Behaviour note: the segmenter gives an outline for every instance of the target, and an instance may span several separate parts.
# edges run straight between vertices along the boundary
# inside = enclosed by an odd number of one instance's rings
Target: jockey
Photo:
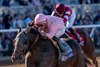
[[[74,11],[69,7],[64,5],[65,4],[58,3],[60,4],[57,4],[54,10],[51,15],[53,15],[51,16],[55,15],[62,18],[64,22],[65,25],[70,32],[74,35],[75,35],[76,38],[79,43],[80,41],[80,40],[78,36],[74,30],[73,30],[72,26],[73,26],[76,15]]]
[[[61,43],[61,41],[59,37],[65,33],[65,27],[64,23],[62,19],[58,17],[49,15],[45,15],[41,13],[39,14],[37,14],[34,21],[34,26],[37,27],[40,32],[42,36],[45,36],[52,40],[52,39],[58,43],[58,47],[59,46],[61,51],[65,53],[66,52],[64,48],[66,47]]]

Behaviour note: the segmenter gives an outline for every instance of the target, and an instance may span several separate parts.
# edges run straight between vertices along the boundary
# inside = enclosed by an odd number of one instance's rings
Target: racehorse
[[[74,55],[67,60],[66,61],[62,61],[58,60],[58,57],[59,53],[57,48],[56,48],[51,40],[47,38],[45,38],[42,36],[41,35],[39,31],[33,26],[28,27],[25,31],[23,31],[19,32],[16,37],[14,41],[14,51],[12,55],[12,61],[14,62],[18,62],[23,60],[23,59],[25,55],[25,67],[85,67],[85,61],[81,51],[81,49],[79,45],[75,40],[71,39],[68,38],[66,41],[72,49],[74,54]]]
[[[80,44],[85,56],[86,57],[90,60],[93,65],[95,65],[95,67],[98,67],[98,63],[96,59],[95,50],[94,44],[90,37],[86,31],[80,28],[74,28],[74,29],[79,36],[79,39],[80,37],[81,41],[85,41],[81,44]],[[75,35],[73,35],[70,33],[68,33],[69,35],[70,36],[74,39],[76,40],[74,36]]]
[[[78,34],[79,32],[80,37],[81,35],[84,41],[84,45],[81,45],[83,51],[86,56],[91,59],[93,64],[97,67],[98,67],[98,63],[96,59],[95,49],[94,44],[90,37],[86,31],[80,28],[81,29],[77,28],[75,29]]]

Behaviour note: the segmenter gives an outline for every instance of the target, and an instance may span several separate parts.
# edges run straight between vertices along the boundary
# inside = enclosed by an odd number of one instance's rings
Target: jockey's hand
[[[42,38],[47,38],[46,33],[42,31],[41,32],[40,34],[44,37]]]

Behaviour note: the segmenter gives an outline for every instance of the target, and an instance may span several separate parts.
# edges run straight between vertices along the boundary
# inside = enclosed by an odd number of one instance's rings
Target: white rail
[[[100,25],[83,25],[79,26],[73,26],[73,28],[91,28],[100,27]],[[0,32],[15,32],[19,30],[20,29],[1,29]],[[26,28],[22,29],[22,30],[26,30],[24,29]],[[93,32],[93,31],[92,30],[92,32]]]
[[[19,30],[20,29],[4,29],[0,30],[0,32],[15,32]],[[26,28],[22,29],[22,30],[26,30],[24,29]]]
[[[83,25],[81,26],[73,26],[73,28],[89,28],[96,27],[100,27],[100,25]]]

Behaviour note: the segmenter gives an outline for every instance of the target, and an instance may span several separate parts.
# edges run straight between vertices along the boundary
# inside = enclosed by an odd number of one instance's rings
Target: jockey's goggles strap
[[[45,26],[44,25],[44,23],[42,24],[36,24],[36,26],[41,27]]]
[[[46,19],[45,21],[38,22],[38,24],[41,24],[46,23]]]

